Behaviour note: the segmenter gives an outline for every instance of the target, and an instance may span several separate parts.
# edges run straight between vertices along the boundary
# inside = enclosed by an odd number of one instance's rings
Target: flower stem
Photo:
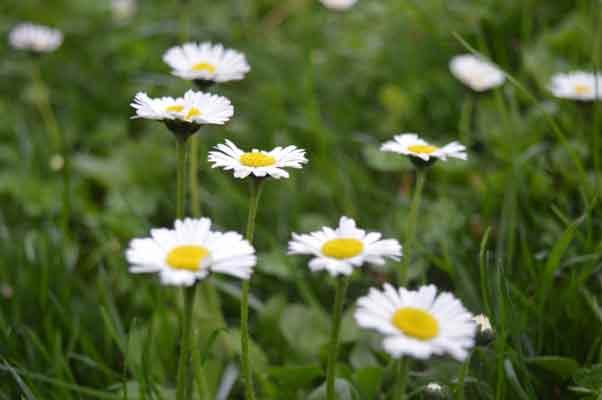
[[[414,246],[418,211],[420,207],[421,199],[425,181],[426,179],[426,167],[417,168],[416,173],[416,181],[408,219],[406,227],[403,259],[399,273],[399,284],[404,287],[407,282],[407,277],[411,254]]]
[[[457,400],[464,400],[465,394],[464,385],[465,387],[465,379],[469,369],[470,365],[470,354],[466,359],[464,363],[461,368],[459,377],[458,381],[458,385],[456,391],[456,396]]]
[[[255,400],[252,378],[252,374],[249,359],[249,341],[248,318],[248,305],[249,297],[250,279],[243,281],[242,288],[241,313],[241,359],[243,379],[245,386],[245,396],[246,400]],[[247,241],[252,244],[255,230],[255,223],[258,206],[263,187],[264,180],[251,178],[250,183],[249,210],[248,216],[246,236]]]
[[[186,190],[185,186],[186,178],[186,165],[188,149],[188,144],[187,140],[177,138],[176,142],[177,164],[177,192],[176,215],[176,219],[183,219],[185,216]]]
[[[348,277],[338,277],[335,295],[335,299],[333,313],[333,324],[331,334],[328,357],[326,391],[326,400],[335,400],[335,373],[337,357],[339,334],[343,307],[348,284]]]
[[[406,388],[407,378],[409,367],[409,360],[405,358],[401,358],[396,361],[395,377],[396,382],[394,395],[393,400],[404,400]]]
[[[32,66],[32,77],[37,89],[39,93],[35,97],[35,101],[44,122],[45,127],[50,137],[51,146],[52,150],[61,156],[63,164],[61,169],[63,186],[62,197],[62,207],[61,226],[64,240],[68,239],[70,235],[71,203],[70,193],[71,181],[70,160],[67,149],[66,141],[61,132],[57,119],[50,102],[48,90],[41,73],[38,64],[34,62]]]
[[[190,202],[191,213],[193,217],[198,218],[201,216],[200,194],[199,189],[198,169],[199,161],[199,139],[197,133],[189,138],[190,144],[189,180]]]

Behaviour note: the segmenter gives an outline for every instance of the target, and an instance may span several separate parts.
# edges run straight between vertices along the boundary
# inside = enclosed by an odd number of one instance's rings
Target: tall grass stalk
[[[242,288],[241,311],[241,357],[242,371],[245,388],[245,398],[248,400],[255,400],[252,378],[252,374],[249,357],[249,342],[248,319],[248,305],[249,299],[250,279],[243,281]],[[264,179],[260,178],[250,178],[250,185],[249,208],[246,234],[246,238],[252,245],[254,237],[256,216],[259,202],[263,188]]]
[[[333,311],[333,321],[330,340],[327,365],[326,399],[327,400],[335,400],[335,373],[338,350],[338,345],[343,306],[349,281],[348,277],[341,276],[337,278],[336,285],[335,299]]]
[[[409,369],[409,365],[410,359],[402,357],[395,362],[395,383],[393,400],[403,400],[406,398],[405,395],[407,383],[407,378]]]
[[[410,262],[411,253],[415,239],[417,218],[419,208],[420,208],[421,199],[427,172],[426,167],[418,167],[416,170],[416,184],[413,193],[412,201],[406,226],[405,236],[404,251],[401,267],[399,274],[399,285],[404,287],[407,282],[408,271]]]

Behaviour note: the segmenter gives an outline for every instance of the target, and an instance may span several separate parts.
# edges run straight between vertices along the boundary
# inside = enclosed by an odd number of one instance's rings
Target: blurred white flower
[[[552,77],[549,89],[555,97],[559,98],[583,101],[592,101],[602,99],[602,74],[594,74],[589,72],[579,71],[557,74]]]
[[[220,82],[224,82],[243,79],[250,70],[250,67],[243,53],[230,49],[226,49],[220,44],[213,44],[209,42],[199,43],[194,43],[190,42],[182,45],[170,48],[164,55],[163,59],[172,69],[172,74],[181,78],[188,80],[194,80]]]
[[[466,147],[455,141],[441,148],[430,144],[422,139],[417,134],[409,133],[396,135],[393,140],[385,142],[381,147],[381,151],[389,152],[393,152],[418,158],[428,163],[431,158],[445,160],[449,157],[467,160]]]
[[[325,227],[318,231],[307,234],[293,234],[293,239],[289,243],[289,254],[306,254],[315,256],[310,262],[309,267],[312,271],[327,270],[332,276],[343,275],[350,275],[354,267],[359,267],[366,263],[377,265],[384,265],[386,257],[397,260],[402,256],[402,248],[398,241],[393,239],[381,240],[382,235],[376,231],[367,233],[363,230],[357,228],[354,220],[344,216],[340,218],[339,227],[335,230]]]
[[[349,9],[357,3],[357,0],[320,0],[321,3],[327,8],[340,11]]]
[[[114,20],[120,21],[129,19],[135,15],[137,8],[137,4],[136,0],[111,0],[111,9]]]
[[[31,24],[33,23],[20,23],[13,28],[9,35],[9,42],[13,48],[21,50],[27,50],[40,53],[47,53],[55,50],[63,43],[63,35],[61,31],[46,26]]]
[[[226,140],[224,144],[218,144],[215,148],[219,151],[213,151],[209,153],[209,162],[213,163],[212,168],[220,167],[227,171],[232,169],[236,178],[245,178],[250,175],[258,177],[270,176],[277,179],[290,177],[288,173],[284,168],[302,168],[302,164],[309,162],[305,156],[305,150],[299,149],[295,146],[277,147],[270,151],[262,151],[254,149],[250,152],[245,152],[238,148],[233,142]]]
[[[191,286],[198,280],[204,279],[211,272],[221,273],[237,277],[241,279],[249,279],[256,263],[255,248],[235,232],[227,232],[223,233],[210,230],[211,222],[208,218],[194,219],[181,220],[175,220],[174,229],[152,229],[150,233],[152,237],[132,239],[126,252],[126,257],[130,265],[130,273],[158,273],[162,284],[178,286]]]
[[[384,335],[383,346],[386,352],[396,358],[406,355],[421,359],[427,359],[432,356],[448,354],[459,361],[465,360],[468,355],[468,350],[473,347],[476,328],[472,314],[467,311],[459,300],[449,293],[445,292],[437,294],[437,289],[434,285],[422,286],[416,292],[401,288],[395,289],[391,284],[385,284],[383,290],[371,288],[368,295],[360,298],[357,303],[358,307],[355,313],[355,318],[359,326],[375,330]]]
[[[135,97],[134,102],[130,104],[136,111],[134,118],[141,118],[166,121],[175,120],[195,124],[215,124],[222,125],[230,119],[234,113],[234,109],[231,103],[226,97],[190,90],[185,93],[184,97],[176,98],[169,97],[155,98],[150,98],[145,92],[139,92]]]
[[[464,54],[452,58],[449,65],[451,73],[459,80],[475,91],[480,92],[500,86],[505,82],[505,75],[502,70],[495,65],[484,59],[471,54]]]
[[[473,319],[477,325],[479,333],[486,333],[493,332],[493,329],[489,320],[484,314],[480,314],[476,316]]]

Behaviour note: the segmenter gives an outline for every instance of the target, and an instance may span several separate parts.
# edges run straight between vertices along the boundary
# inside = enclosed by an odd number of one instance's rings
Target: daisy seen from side
[[[41,25],[37,25],[32,23],[27,22],[16,25],[9,33],[9,42],[13,48],[20,50],[26,50],[38,53],[48,53],[56,50],[63,43],[63,35],[60,30]]]
[[[476,92],[483,92],[502,85],[506,78],[504,72],[496,65],[488,61],[481,57],[476,56],[472,54],[462,54],[452,58],[449,65],[450,71],[452,75]]]
[[[580,71],[572,71],[574,72],[556,74],[552,77],[549,85],[549,89],[555,97],[563,99],[582,101],[593,101],[602,99],[602,74],[595,74],[590,72]]]
[[[466,147],[455,141],[441,147],[433,145],[424,140],[414,133],[406,133],[394,136],[393,140],[388,141],[382,144],[381,151],[390,152],[394,152],[400,154],[409,156],[412,158],[417,158],[425,162],[438,159],[445,161],[449,158],[457,158],[463,160],[467,160]]]

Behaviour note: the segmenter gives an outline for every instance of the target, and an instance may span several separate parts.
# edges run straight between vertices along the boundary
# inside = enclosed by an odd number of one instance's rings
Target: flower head
[[[325,227],[318,231],[307,234],[293,234],[293,239],[289,243],[289,254],[307,254],[315,257],[310,261],[309,267],[312,271],[327,270],[332,276],[343,275],[350,275],[354,267],[359,267],[366,263],[377,265],[384,265],[386,257],[397,260],[402,256],[402,248],[398,241],[393,239],[381,240],[382,234],[375,232],[367,233],[363,230],[357,228],[354,220],[344,216],[340,218],[338,229],[333,229]]]
[[[449,157],[467,160],[466,147],[455,141],[442,147],[438,147],[431,144],[420,138],[417,134],[409,133],[396,135],[393,140],[385,142],[381,147],[381,151],[392,152],[410,156],[412,160],[417,159],[427,162],[438,159],[445,161]]]
[[[487,316],[483,314],[481,314],[474,317],[473,320],[477,327],[477,337],[476,335],[477,344],[482,345],[486,345],[492,342],[495,338],[495,331],[492,326]]]
[[[181,78],[188,80],[194,80],[218,82],[224,82],[243,79],[250,70],[250,67],[243,53],[230,49],[226,49],[220,44],[213,44],[209,42],[199,43],[191,43],[193,42],[170,48],[164,55],[163,59],[172,69],[172,74]]]
[[[555,97],[559,98],[583,101],[602,100],[602,74],[596,74],[580,71],[576,71],[564,74],[557,74],[552,77],[549,88]]]
[[[464,54],[452,58],[449,65],[452,75],[475,91],[482,92],[502,85],[505,81],[505,75],[502,70],[495,65],[480,57],[470,54]]]
[[[136,12],[137,4],[136,0],[111,0],[111,6],[112,14],[114,19],[120,21],[126,20],[132,17]]]
[[[382,291],[372,288],[367,296],[362,297],[357,301],[358,307],[355,313],[355,318],[359,326],[375,330],[384,335],[383,348],[396,359],[406,355],[421,359],[427,359],[432,356],[448,354],[457,360],[462,361],[467,357],[469,349],[473,347],[476,328],[472,314],[467,311],[459,300],[449,293],[445,292],[437,294],[437,288],[433,285],[423,286],[414,292],[403,288],[396,289],[389,284],[385,284]]]
[[[357,3],[357,0],[320,0],[321,3],[327,8],[339,11],[347,10]]]
[[[158,273],[162,284],[178,286],[191,286],[198,280],[204,279],[212,272],[227,274],[243,279],[249,279],[256,263],[255,251],[252,245],[236,232],[217,232],[211,230],[211,222],[208,218],[176,220],[173,229],[164,228],[151,230],[150,237],[133,239],[130,243],[126,253],[126,257],[130,265],[130,273]]]
[[[270,151],[262,151],[255,149],[249,152],[245,152],[230,141],[226,140],[225,144],[219,144],[214,147],[218,150],[209,153],[209,161],[213,163],[212,168],[220,167],[227,171],[232,170],[236,178],[245,178],[250,175],[258,177],[263,177],[270,176],[277,179],[290,177],[288,173],[284,168],[302,168],[302,164],[309,162],[305,156],[305,150],[299,149],[295,146],[277,147]]]
[[[39,53],[48,53],[57,49],[63,43],[63,35],[61,31],[46,26],[31,24],[33,23],[20,23],[13,28],[9,35],[9,42],[13,48],[21,50],[27,50]]]

